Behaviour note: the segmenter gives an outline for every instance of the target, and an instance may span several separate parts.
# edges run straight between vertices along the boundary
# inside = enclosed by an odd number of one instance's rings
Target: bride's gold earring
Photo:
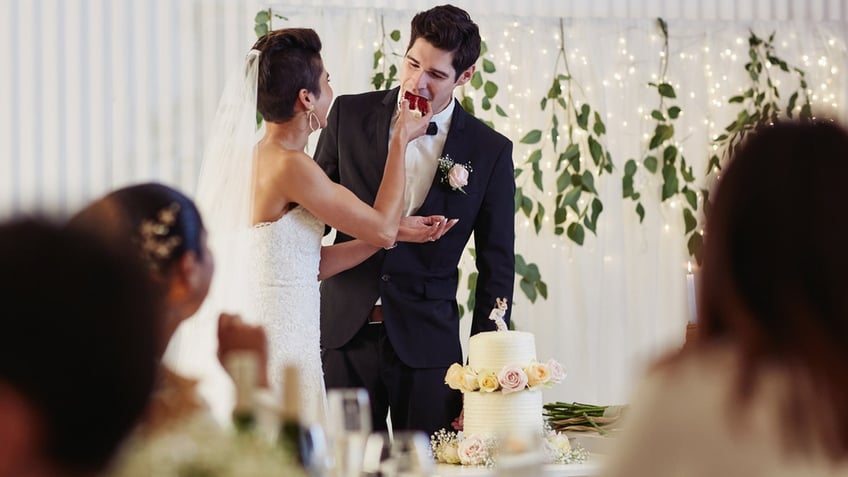
[[[319,119],[314,111],[314,105],[310,105],[310,106],[306,113],[307,115],[309,127],[311,132],[315,132],[321,127]],[[313,119],[315,120],[316,126],[313,126]]]

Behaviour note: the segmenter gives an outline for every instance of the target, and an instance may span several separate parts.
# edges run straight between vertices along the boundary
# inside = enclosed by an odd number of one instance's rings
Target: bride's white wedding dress
[[[251,321],[265,326],[268,339],[269,363],[269,378],[274,391],[281,391],[283,365],[294,364],[299,368],[301,396],[300,407],[305,418],[324,421],[326,400],[320,351],[320,330],[319,321],[320,295],[318,278],[321,244],[325,226],[307,210],[298,206],[287,212],[278,220],[255,225],[250,231],[250,242],[249,270],[254,286],[245,312]]]

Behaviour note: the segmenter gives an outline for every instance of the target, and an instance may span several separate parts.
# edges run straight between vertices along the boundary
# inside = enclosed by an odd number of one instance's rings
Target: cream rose
[[[498,380],[502,388],[502,393],[507,394],[523,390],[527,386],[528,378],[526,374],[522,368],[517,366],[505,366],[498,375]]]
[[[446,374],[445,379],[445,383],[451,388],[457,390],[461,390],[463,370],[463,366],[457,363],[453,363],[449,368]]]
[[[468,182],[469,172],[464,166],[459,164],[455,164],[450,170],[448,174],[448,181],[450,186],[455,189],[461,189],[466,186]]]
[[[479,390],[478,377],[476,371],[469,367],[464,367],[460,379],[460,390],[463,392],[471,392]]]
[[[484,440],[478,435],[471,435],[465,437],[460,444],[458,449],[459,459],[463,465],[479,465],[484,464],[488,453]]]
[[[551,382],[556,383],[560,383],[566,376],[566,370],[560,363],[553,359],[549,359],[546,364],[549,370],[550,374],[550,378]]]
[[[549,367],[546,364],[534,362],[525,369],[528,379],[528,386],[533,387],[540,385],[546,384],[551,381],[551,376]]]
[[[493,392],[497,390],[499,386],[498,377],[494,371],[484,371],[478,375],[478,381],[479,387],[482,392]]]

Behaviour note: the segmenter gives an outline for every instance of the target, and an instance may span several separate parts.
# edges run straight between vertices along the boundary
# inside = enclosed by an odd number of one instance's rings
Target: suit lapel
[[[456,161],[463,163],[467,162],[470,157],[471,143],[463,140],[463,133],[468,115],[458,102],[455,105],[450,127],[442,152],[439,157],[443,157],[447,154]],[[442,176],[442,172],[437,168],[427,196],[418,211],[418,215],[430,215],[429,210],[442,210],[441,204],[446,200],[445,194],[448,189],[446,185],[441,183]]]
[[[380,182],[387,158],[388,151],[389,133],[390,124],[394,115],[396,100],[398,93],[398,89],[396,88],[387,93],[381,102],[375,109],[372,125],[374,133],[375,160],[374,162],[377,166],[378,174],[374,187],[375,194]]]

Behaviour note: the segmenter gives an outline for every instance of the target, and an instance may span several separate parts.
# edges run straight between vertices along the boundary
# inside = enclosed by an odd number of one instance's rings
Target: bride
[[[197,316],[186,324],[170,353],[181,371],[201,377],[200,391],[219,420],[226,422],[232,401],[232,387],[215,361],[214,318],[221,309],[242,313],[246,320],[266,326],[269,340],[269,371],[272,387],[279,392],[283,364],[295,364],[300,370],[301,406],[305,419],[322,420],[325,400],[319,340],[319,280],[355,266],[382,247],[390,247],[397,239],[404,199],[406,144],[425,133],[431,114],[414,115],[406,101],[400,104],[385,160],[375,157],[374,166],[383,168],[383,179],[372,206],[360,201],[352,192],[330,180],[322,169],[304,152],[310,134],[325,126],[333,94],[320,53],[321,41],[312,29],[293,28],[274,31],[260,38],[247,56],[245,67],[226,88],[215,119],[200,176],[197,200],[209,228],[210,245],[219,263],[209,299]],[[411,234],[442,236],[448,225],[443,218],[433,217],[410,221]],[[358,239],[329,247],[320,245],[326,224]],[[256,131],[256,112],[264,119],[264,130]]]

